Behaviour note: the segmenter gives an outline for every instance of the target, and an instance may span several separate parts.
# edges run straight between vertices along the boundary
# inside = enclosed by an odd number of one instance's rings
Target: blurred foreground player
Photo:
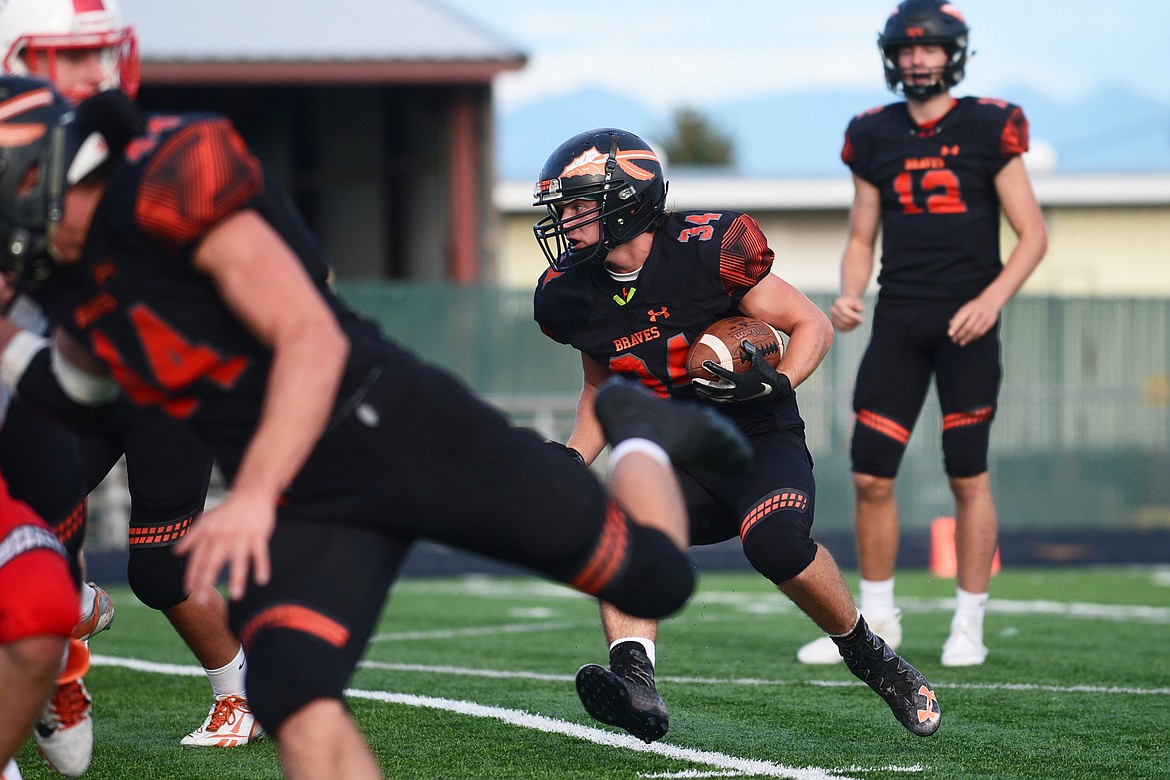
[[[214,702],[202,725],[181,739],[182,746],[235,747],[262,735],[243,694],[246,663],[240,643],[227,626],[227,603],[214,588],[187,595],[183,588],[183,562],[172,549],[204,507],[213,462],[201,440],[185,426],[154,410],[137,411],[127,402],[115,426],[103,435],[81,437],[76,445],[60,443],[63,434],[38,419],[24,422],[32,414],[18,404],[13,410],[14,426],[2,445],[13,457],[0,457],[7,468],[34,475],[32,479],[21,479],[12,471],[12,489],[39,509],[34,495],[23,494],[44,485],[50,494],[65,492],[47,486],[70,478],[67,461],[46,469],[28,460],[57,457],[64,448],[79,446],[85,492],[93,490],[125,454],[130,502],[128,580],[137,597],[147,606],[162,611],[202,665],[211,684]],[[48,79],[68,99],[76,103],[100,91],[119,88],[132,98],[137,93],[139,66],[135,33],[122,19],[114,0],[78,3],[71,0],[11,0],[0,7],[0,49],[5,73]],[[115,614],[111,600],[100,587],[83,582],[81,639],[108,627]],[[84,530],[84,503],[68,522],[57,523],[41,513],[65,539],[71,552],[79,553]],[[43,331],[43,317],[32,297],[20,296],[14,321],[26,328]],[[70,732],[55,730],[49,710],[37,736],[41,750],[51,757]],[[77,164],[84,165],[88,155],[103,153],[96,147],[79,150]]]
[[[592,475],[567,459],[549,459],[549,446],[478,400],[448,374],[415,359],[349,310],[327,286],[328,267],[316,242],[225,118],[206,114],[152,115],[143,128],[133,127],[124,95],[104,92],[74,110],[49,89],[27,80],[8,78],[0,81],[0,261],[18,276],[47,263],[46,307],[61,329],[54,344],[0,320],[0,343],[12,387],[29,402],[81,425],[112,411],[117,387],[136,403],[157,406],[204,437],[232,487],[224,502],[201,516],[177,548],[188,556],[186,582],[190,590],[212,586],[226,565],[231,622],[249,657],[247,689],[255,714],[276,743],[287,777],[380,778],[378,766],[345,707],[343,693],[404,557],[415,539],[425,538],[521,565],[600,597],[635,615],[658,617],[677,611],[693,589],[693,573],[684,554],[686,513],[670,463],[713,460],[737,471],[750,463],[750,450],[738,431],[707,409],[668,405],[620,382],[598,391],[597,408],[608,439],[618,447],[608,491]],[[98,130],[114,152],[69,185],[64,178],[77,149]],[[442,359],[446,344],[435,344],[432,358]]]

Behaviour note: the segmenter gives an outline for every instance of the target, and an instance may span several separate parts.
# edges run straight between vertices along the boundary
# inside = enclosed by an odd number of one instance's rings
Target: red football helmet
[[[139,64],[136,40],[133,29],[123,23],[115,0],[9,0],[0,4],[0,54],[5,74],[43,78],[52,82],[63,96],[76,103],[97,92],[117,88],[134,98],[139,85]],[[94,50],[99,54],[100,75],[77,84],[62,83],[62,59]]]

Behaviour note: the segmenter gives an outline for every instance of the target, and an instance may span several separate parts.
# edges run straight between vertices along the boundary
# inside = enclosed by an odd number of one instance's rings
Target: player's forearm
[[[842,258],[840,274],[841,286],[841,296],[861,298],[868,286],[873,271],[874,255],[872,247],[852,237],[848,244]]]
[[[232,489],[260,493],[275,501],[300,471],[324,430],[332,413],[349,351],[349,343],[333,322],[332,327],[305,327],[299,333],[291,332],[276,345],[260,422],[248,446]]]
[[[578,451],[582,456],[587,464],[591,464],[606,445],[605,435],[593,410],[593,398],[595,387],[585,383],[577,407],[573,430],[566,445]]]
[[[789,341],[778,369],[787,375],[791,384],[794,389],[807,379],[820,364],[830,348],[834,337],[833,327],[826,316],[817,309],[817,317],[805,318],[799,321],[790,334]]]
[[[1039,229],[1026,232],[1021,234],[1017,243],[999,275],[983,293],[1000,309],[1018,292],[1042,260],[1047,250],[1047,235],[1042,225]]]

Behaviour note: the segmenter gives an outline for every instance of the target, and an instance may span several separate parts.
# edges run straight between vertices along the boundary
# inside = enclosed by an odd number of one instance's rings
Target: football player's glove
[[[791,383],[786,375],[773,369],[767,362],[763,352],[757,349],[752,342],[744,340],[741,347],[750,357],[750,367],[743,374],[738,374],[710,361],[704,361],[703,367],[720,378],[716,380],[697,378],[692,380],[693,387],[700,397],[716,403],[759,402],[772,402],[785,399],[792,395]]]
[[[565,455],[573,459],[582,466],[586,465],[585,461],[581,453],[574,448],[568,446],[554,440],[546,440],[546,443]]]

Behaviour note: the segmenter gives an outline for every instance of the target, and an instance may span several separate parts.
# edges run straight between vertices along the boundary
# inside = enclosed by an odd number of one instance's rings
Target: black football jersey
[[[328,266],[318,246],[289,202],[269,183],[262,168],[226,119],[210,114],[150,115],[146,134],[132,141],[116,166],[92,220],[81,262],[60,268],[39,296],[51,318],[77,336],[110,370],[132,402],[159,406],[170,416],[191,422],[209,441],[226,473],[231,474],[258,421],[272,355],[224,304],[210,278],[191,267],[192,254],[210,227],[240,209],[255,209],[293,249],[351,340],[352,352],[339,399],[353,390],[388,346],[372,325],[360,320],[337,299],[327,284]]]
[[[855,117],[848,127],[841,157],[856,175],[880,189],[882,208],[882,253],[879,283],[881,298],[966,300],[977,296],[1003,269],[999,246],[999,203],[993,179],[1010,159],[1028,149],[1028,123],[1020,107],[1003,101],[964,96],[939,121],[926,128],[914,124],[905,101],[874,109]]]
[[[673,213],[656,233],[650,254],[634,282],[618,282],[598,263],[581,264],[560,273],[548,268],[538,281],[534,301],[534,317],[544,333],[559,342],[573,346],[615,374],[638,380],[660,397],[696,398],[684,365],[688,349],[705,327],[722,318],[741,314],[737,306],[747,292],[771,271],[775,255],[754,218],[735,211],[687,211]],[[718,408],[735,418],[746,432],[804,427],[794,402],[764,406],[729,404]]]

